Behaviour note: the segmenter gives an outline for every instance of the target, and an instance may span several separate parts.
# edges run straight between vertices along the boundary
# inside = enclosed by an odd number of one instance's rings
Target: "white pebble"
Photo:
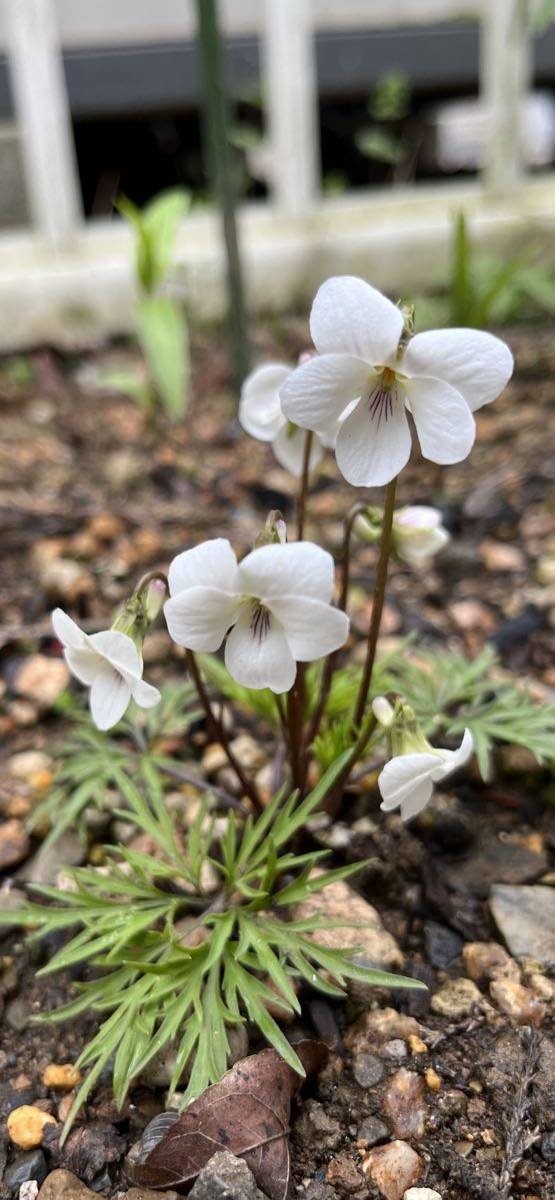
[[[403,1198],[403,1200],[442,1200],[441,1194],[434,1190],[426,1187],[423,1188],[413,1187],[405,1191]]]
[[[35,1180],[30,1180],[21,1184],[19,1192],[19,1200],[36,1200],[39,1190],[39,1183]]]

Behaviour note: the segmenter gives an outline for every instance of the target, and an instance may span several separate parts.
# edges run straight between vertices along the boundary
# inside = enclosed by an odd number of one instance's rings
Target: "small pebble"
[[[416,1055],[426,1053],[428,1049],[427,1045],[419,1036],[411,1034],[408,1038],[408,1043],[412,1055]]]
[[[240,734],[230,742],[230,747],[239,763],[242,768],[249,772],[256,772],[266,765],[267,760],[267,756],[260,746],[259,742],[249,734]]]
[[[75,1098],[74,1092],[65,1094],[59,1102],[57,1108],[57,1112],[58,1118],[61,1123],[65,1123],[70,1110]]]
[[[389,1058],[395,1060],[399,1060],[405,1058],[407,1055],[407,1045],[404,1040],[396,1038],[385,1043],[383,1047],[383,1054]]]
[[[12,777],[23,781],[29,783],[33,777],[44,771],[50,771],[52,766],[52,760],[45,752],[30,750],[16,753],[9,758],[7,764],[7,771]]]
[[[326,1173],[326,1181],[343,1195],[357,1191],[363,1183],[363,1179],[353,1159],[347,1154],[339,1154],[330,1160]]]
[[[18,997],[8,1003],[5,1014],[5,1020],[7,1025],[16,1032],[22,1032],[27,1026],[32,1011],[30,1003],[21,997]]]
[[[57,1169],[47,1176],[39,1192],[38,1200],[94,1200],[95,1194],[70,1171],[62,1169]]]
[[[384,1122],[375,1117],[371,1116],[365,1119],[358,1128],[357,1135],[357,1141],[365,1143],[366,1148],[370,1148],[389,1137],[389,1132],[388,1128]]]
[[[470,942],[465,945],[462,953],[466,972],[470,979],[479,984],[502,978],[509,978],[518,981],[520,977],[519,967],[502,946],[494,942]]]
[[[436,1092],[441,1089],[441,1078],[432,1066],[429,1066],[425,1072],[425,1080],[427,1085],[430,1090]]]
[[[51,708],[58,698],[63,690],[68,686],[70,675],[67,665],[62,658],[46,656],[38,653],[29,656],[24,662],[17,674],[14,684],[14,690],[21,696],[36,703],[44,710]]]
[[[397,1140],[371,1150],[362,1160],[361,1167],[363,1172],[373,1183],[386,1200],[401,1200],[407,1189],[421,1179],[424,1169],[422,1159],[408,1143]]]
[[[441,1194],[432,1189],[424,1187],[425,1188],[409,1188],[404,1194],[403,1200],[442,1200]]]
[[[375,1086],[382,1078],[384,1071],[384,1065],[377,1056],[368,1053],[362,1052],[355,1057],[353,1065],[353,1073],[355,1078],[360,1085],[366,1088]]]
[[[71,1064],[49,1064],[46,1068],[42,1077],[42,1081],[45,1087],[53,1090],[70,1091],[80,1083],[82,1078],[80,1071]]]
[[[30,1181],[35,1181],[40,1185],[47,1176],[47,1170],[45,1156],[41,1150],[36,1149],[31,1153],[19,1156],[9,1165],[4,1174],[4,1184],[13,1192]]]
[[[545,1004],[539,1000],[534,992],[511,979],[504,978],[495,980],[490,985],[490,993],[492,998],[501,1010],[513,1019],[520,1025],[532,1024],[539,1028],[546,1014]]]
[[[19,1200],[35,1200],[38,1195],[39,1187],[39,1182],[36,1180],[30,1180],[20,1185]]]
[[[29,1150],[40,1146],[43,1140],[44,1128],[47,1124],[56,1125],[54,1117],[33,1105],[24,1105],[12,1110],[7,1119],[8,1132],[12,1142],[23,1149]]]
[[[437,992],[431,998],[431,1010],[438,1015],[445,1016],[456,1020],[471,1014],[475,1008],[484,1009],[484,1000],[475,983],[466,978],[448,979]]]
[[[0,824],[0,870],[6,870],[20,863],[26,856],[30,847],[30,841],[29,836],[23,824],[18,819],[12,818]]]
[[[219,743],[210,743],[205,750],[202,759],[202,766],[205,773],[209,778],[219,772],[220,770],[228,765],[227,755]]]
[[[424,1133],[427,1108],[424,1092],[424,1080],[417,1074],[402,1067],[390,1078],[383,1100],[383,1109],[395,1136],[402,1139],[420,1138]]]
[[[444,969],[450,966],[460,953],[463,945],[463,939],[457,933],[437,922],[427,921],[424,926],[424,939],[427,956],[430,962],[436,967]]]

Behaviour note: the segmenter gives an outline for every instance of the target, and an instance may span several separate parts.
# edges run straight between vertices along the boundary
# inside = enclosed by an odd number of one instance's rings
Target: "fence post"
[[[272,189],[275,202],[280,211],[291,216],[301,215],[311,208],[319,192],[320,171],[318,93],[314,52],[310,0],[266,0],[263,41],[264,78],[268,132],[272,155]]]
[[[81,202],[68,101],[55,12],[53,0],[5,0],[7,42],[14,103],[20,135],[29,207],[34,228],[54,244],[66,243],[78,227],[81,217]]]
[[[480,78],[481,98],[488,113],[488,136],[487,157],[484,170],[484,180],[487,191],[493,196],[504,196],[515,190],[523,175],[523,140],[522,135],[523,105],[531,76],[531,49],[530,32],[527,26],[527,6],[519,0],[489,0],[482,6],[481,25],[481,55]]]

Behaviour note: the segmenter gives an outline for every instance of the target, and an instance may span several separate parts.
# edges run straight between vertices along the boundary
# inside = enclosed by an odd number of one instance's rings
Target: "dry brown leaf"
[[[291,1102],[303,1081],[272,1048],[242,1059],[234,1065],[217,1084],[212,1085],[176,1119],[144,1161],[129,1168],[134,1183],[156,1189],[174,1188],[183,1195],[189,1190],[199,1172],[217,1151],[227,1150],[247,1161],[259,1187],[273,1200],[286,1200],[289,1180],[289,1150],[288,1139]],[[308,1075],[317,1070],[327,1057],[328,1049],[323,1043],[307,1040],[294,1045]]]

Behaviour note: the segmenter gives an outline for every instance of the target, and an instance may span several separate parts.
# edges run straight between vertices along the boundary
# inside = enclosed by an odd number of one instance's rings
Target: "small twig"
[[[251,801],[257,813],[261,813],[264,807],[255,786],[248,778],[232,750],[229,743],[223,724],[219,719],[213,709],[194,654],[191,650],[187,649],[186,654],[187,663],[209,726],[215,739],[222,747],[230,764],[237,776],[245,793]]]
[[[313,439],[313,431],[307,431],[305,437],[302,470],[299,490],[297,502],[297,540],[302,541],[304,534],[304,528],[306,512],[306,504],[308,491],[309,471],[310,457]]]
[[[396,490],[397,476],[387,486],[376,579],[368,637],[366,659],[354,714],[354,724],[357,728],[363,719],[373,671],[386,591]]]

